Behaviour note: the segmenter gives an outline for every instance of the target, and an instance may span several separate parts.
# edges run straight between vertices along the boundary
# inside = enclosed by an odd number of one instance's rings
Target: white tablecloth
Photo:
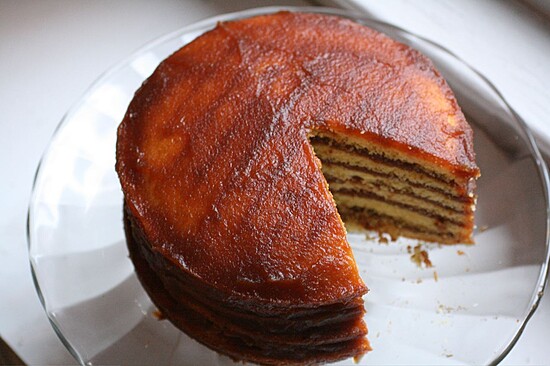
[[[46,319],[33,286],[28,263],[25,233],[26,213],[35,168],[56,126],[64,113],[102,72],[147,42],[163,34],[212,15],[265,5],[309,5],[305,0],[265,2],[260,0],[218,1],[182,0],[148,1],[80,2],[69,0],[32,1],[0,1],[0,110],[0,147],[1,196],[0,215],[0,334],[16,351],[24,361],[30,364],[76,364],[61,344]],[[460,2],[442,1],[411,2],[400,0],[379,2],[354,0],[339,2],[341,6],[357,8],[440,42],[458,53],[488,75],[523,116],[531,122],[546,150],[550,139],[548,120],[550,113],[550,28],[547,21],[533,16],[532,10],[514,3],[466,0]],[[511,364],[542,364],[550,362],[550,348],[545,344],[550,337],[550,297],[546,297],[517,346],[505,362]]]

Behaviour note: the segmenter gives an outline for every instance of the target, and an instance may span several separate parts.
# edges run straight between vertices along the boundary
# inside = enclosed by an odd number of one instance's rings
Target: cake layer
[[[346,163],[332,162],[325,159],[322,164],[322,168],[325,178],[331,183],[335,182],[351,184],[355,186],[370,187],[375,187],[384,191],[411,197],[427,201],[445,208],[459,212],[468,213],[472,211],[472,207],[475,201],[474,197],[457,197],[447,193],[442,190],[438,190],[418,184],[373,172],[367,169],[350,165]]]
[[[249,312],[242,312],[238,309],[229,307],[221,303],[206,300],[195,295],[193,291],[168,278],[163,280],[163,285],[174,299],[184,302],[191,301],[206,312],[231,320],[231,322],[239,324],[244,330],[264,329],[272,333],[281,335],[281,337],[288,337],[293,338],[296,332],[306,332],[323,327],[339,327],[344,323],[349,323],[350,320],[362,315],[364,311],[363,305],[344,310],[329,312],[325,312],[320,314],[315,312],[310,315],[301,314],[298,318],[292,313],[277,317],[267,317],[261,314],[256,315]]]
[[[344,164],[364,171],[394,179],[404,180],[418,186],[431,188],[437,192],[444,193],[459,198],[471,195],[475,186],[471,185],[469,180],[455,181],[447,178],[437,172],[433,172],[414,164],[398,160],[393,160],[378,154],[373,154],[364,147],[360,148],[342,142],[337,140],[332,140],[326,137],[315,136],[310,138],[316,154],[323,162]]]
[[[370,197],[356,196],[351,193],[334,193],[334,200],[342,207],[354,207],[373,211],[380,215],[389,217],[393,217],[396,222],[401,222],[406,225],[411,226],[417,226],[425,230],[455,233],[460,233],[464,230],[464,226],[458,223],[452,222],[440,217],[434,217],[425,213],[419,212],[410,208],[396,205]]]
[[[424,175],[445,182],[454,184],[458,187],[463,187],[467,186],[468,182],[479,175],[479,168],[471,166],[471,169],[460,170],[454,169],[448,169],[447,164],[440,164],[436,162],[427,162],[411,151],[415,148],[409,146],[405,152],[392,146],[391,149],[375,140],[363,139],[355,135],[334,133],[333,131],[313,130],[310,134],[310,140],[314,146],[328,146],[364,157],[382,164],[397,165],[406,170]],[[461,191],[460,194],[469,193],[466,191]],[[471,133],[464,131],[464,134]]]
[[[387,233],[394,239],[403,236],[431,242],[436,242],[442,244],[454,244],[458,243],[471,244],[471,236],[470,231],[466,228],[460,231],[451,232],[438,229],[415,226],[411,226],[409,223],[400,221],[393,217],[383,215],[374,211],[357,207],[342,206],[339,210],[342,218],[351,231],[360,230],[370,230],[382,233]]]
[[[342,181],[338,178],[326,175],[331,191],[333,195],[339,192],[353,194],[359,197],[370,197],[390,203],[397,206],[408,207],[413,210],[435,214],[445,219],[456,222],[460,224],[466,223],[468,215],[472,213],[470,206],[465,207],[463,211],[461,211],[447,207],[449,202],[436,202],[410,194],[398,192],[387,186],[384,182],[377,184],[371,184],[363,182],[347,181]]]

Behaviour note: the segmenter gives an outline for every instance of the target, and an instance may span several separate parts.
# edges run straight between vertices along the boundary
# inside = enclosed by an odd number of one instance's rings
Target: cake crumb
[[[165,319],[164,315],[160,310],[156,309],[152,312],[152,316],[156,319],[159,320],[163,320]]]
[[[388,238],[385,237],[381,235],[380,237],[379,235],[379,240],[378,238],[379,243],[384,244],[388,244],[389,242]]]
[[[449,358],[453,357],[453,354],[445,354],[446,359],[447,358]]]
[[[460,256],[466,255],[465,254],[465,252],[461,250],[457,250],[457,254]]]
[[[354,356],[353,358],[353,362],[356,364],[360,363],[365,354],[360,354],[362,355]],[[243,364],[246,364],[246,362],[243,362]]]
[[[438,275],[437,271],[434,271],[433,273],[435,282],[438,282]]]
[[[481,233],[488,230],[488,225],[483,225],[479,227],[478,228],[479,233]]]
[[[437,309],[437,313],[442,314],[447,314],[451,313],[454,309],[451,307],[443,305],[444,304],[439,304]]]
[[[419,244],[414,247],[414,250],[410,258],[417,266],[421,268],[424,266],[424,268],[430,268],[432,267],[432,263],[429,258],[427,251],[422,249],[422,248],[421,244]]]
[[[466,310],[466,307],[460,305],[455,308],[454,308],[450,306],[446,306],[438,302],[437,313],[442,314],[448,314],[453,312],[457,312]]]
[[[365,238],[367,241],[371,241],[376,239],[377,238],[372,232],[368,232],[365,234]]]
[[[416,281],[417,284],[419,284],[423,282],[421,278],[418,278]]]

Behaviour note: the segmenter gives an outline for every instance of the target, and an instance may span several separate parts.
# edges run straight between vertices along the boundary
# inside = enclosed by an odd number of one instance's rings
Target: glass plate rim
[[[27,211],[26,230],[27,248],[32,279],[40,302],[54,331],[62,343],[73,357],[82,365],[86,363],[72,344],[63,334],[53,314],[48,311],[41,288],[36,275],[35,265],[31,251],[33,241],[31,234],[33,207],[37,193],[36,188],[42,173],[43,164],[62,129],[80,107],[85,99],[89,96],[108,78],[127,65],[132,60],[161,44],[174,38],[208,26],[213,26],[219,22],[234,20],[283,11],[328,14],[373,23],[393,30],[427,43],[451,57],[471,71],[485,83],[489,88],[498,97],[525,135],[529,147],[536,164],[538,174],[541,181],[544,195],[546,211],[545,257],[541,266],[537,282],[530,300],[530,309],[503,351],[491,361],[488,365],[497,365],[509,354],[523,333],[528,323],[540,304],[549,275],[550,251],[550,177],[548,169],[532,132],[528,125],[509,103],[499,90],[488,78],[469,63],[448,48],[426,37],[418,35],[411,31],[388,22],[382,21],[371,15],[360,14],[356,11],[319,6],[267,6],[226,13],[206,18],[163,35],[146,43],[99,75],[76,100],[63,116],[55,128],[43,153],[37,165],[33,179],[30,198]]]

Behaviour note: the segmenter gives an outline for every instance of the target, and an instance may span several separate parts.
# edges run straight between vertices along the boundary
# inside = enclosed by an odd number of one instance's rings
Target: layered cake
[[[443,243],[471,243],[475,179],[479,174],[472,145],[472,133],[449,87],[427,58],[412,49],[366,27],[338,17],[315,14],[284,12],[222,23],[165,59],[137,91],[118,130],[116,167],[124,194],[124,224],[130,255],[140,281],[163,316],[199,342],[233,359],[264,364],[313,364],[360,356],[369,350],[362,297],[367,292],[346,239],[346,225]]]

